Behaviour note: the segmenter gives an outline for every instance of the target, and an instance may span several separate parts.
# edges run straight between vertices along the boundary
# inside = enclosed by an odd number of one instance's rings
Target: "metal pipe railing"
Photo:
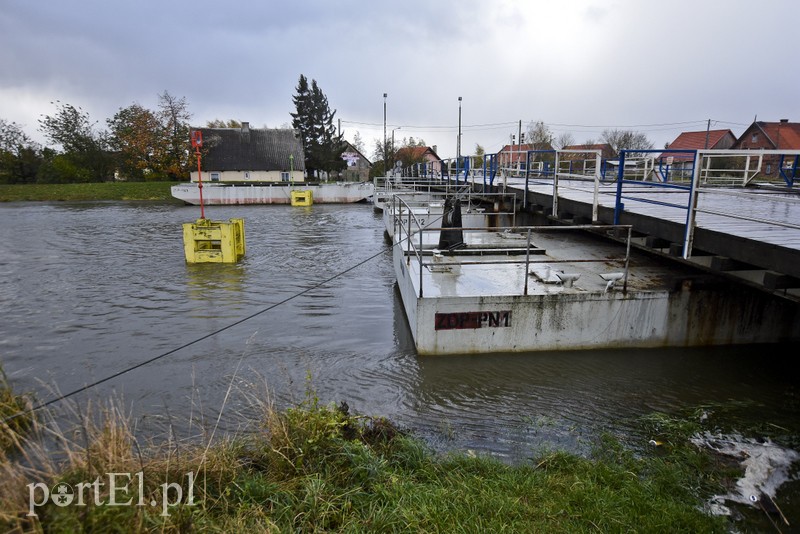
[[[451,266],[474,265],[496,265],[525,264],[525,270],[527,274],[530,264],[557,264],[602,263],[615,262],[623,265],[623,293],[627,292],[632,232],[632,225],[576,225],[574,226],[551,226],[465,227],[460,229],[465,232],[527,232],[525,260],[490,260],[484,257],[479,261],[467,260],[447,262]],[[627,230],[625,257],[617,258],[587,259],[563,259],[531,260],[531,236],[533,232],[577,231],[586,230],[593,232],[618,229]],[[433,266],[433,262],[424,261],[425,252],[424,233],[439,232],[448,228],[428,226],[423,226],[413,213],[411,207],[403,199],[395,197],[395,201],[400,202],[400,213],[395,209],[396,218],[403,219],[402,205],[406,207],[407,219],[407,224],[400,223],[401,229],[400,234],[395,233],[399,241],[394,245],[402,245],[402,241],[406,240],[406,265],[410,267],[413,256],[419,268],[419,299],[424,297],[424,269]],[[522,294],[528,296],[528,278],[526,273]],[[419,236],[419,245],[415,245],[412,238],[416,232]],[[412,222],[416,224],[416,229],[413,228]]]

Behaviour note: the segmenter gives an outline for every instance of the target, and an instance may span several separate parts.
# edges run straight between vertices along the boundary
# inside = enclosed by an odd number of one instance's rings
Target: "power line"
[[[651,131],[661,131],[676,128],[666,128],[698,124],[706,124],[708,119],[700,120],[657,123],[621,125],[602,125],[559,123],[529,120],[527,124],[541,122],[546,126],[554,128],[576,128],[597,129],[620,128],[647,128]],[[451,131],[456,131],[458,126],[448,125],[422,125],[403,124],[399,125],[388,125],[394,127],[401,127],[407,129],[414,129],[422,131],[434,131],[438,130]],[[462,125],[462,129],[498,129],[518,125],[519,121],[509,121],[505,122]],[[352,124],[366,126],[382,127],[383,123],[374,123],[342,120],[342,124]],[[711,119],[715,123],[739,126],[749,126],[747,124]]]
[[[424,125],[402,124],[398,125],[394,124],[387,124],[387,127],[397,127],[405,129],[423,131],[435,131],[439,130],[448,131],[457,131],[458,127],[451,125]],[[493,123],[484,124],[462,125],[462,129],[492,129],[503,128],[517,125],[518,121],[513,122]],[[383,124],[343,120],[341,124],[351,124],[378,128],[382,128]]]
[[[693,124],[706,123],[707,119],[701,120],[667,123],[639,124],[629,125],[593,125],[575,124],[543,123],[547,126],[569,127],[580,128],[641,128],[656,127],[673,126]]]

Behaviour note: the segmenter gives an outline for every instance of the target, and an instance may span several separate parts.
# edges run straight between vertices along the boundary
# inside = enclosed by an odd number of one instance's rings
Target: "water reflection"
[[[191,299],[211,304],[240,306],[242,303],[243,279],[246,273],[244,268],[238,264],[204,264],[186,264],[186,295]]]

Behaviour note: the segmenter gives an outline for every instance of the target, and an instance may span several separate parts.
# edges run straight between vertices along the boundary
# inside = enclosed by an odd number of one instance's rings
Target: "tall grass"
[[[0,460],[4,457],[6,452],[13,448],[19,448],[26,433],[32,425],[32,416],[17,416],[17,414],[26,412],[32,405],[30,396],[17,394],[12,391],[2,366],[0,366]]]
[[[323,405],[311,391],[299,405],[285,410],[276,409],[266,394],[251,395],[248,411],[255,416],[252,427],[232,437],[178,441],[168,435],[162,441],[142,443],[132,425],[132,417],[117,403],[73,405],[68,419],[48,413],[38,419],[17,452],[0,462],[0,522],[6,531],[181,532],[185,531],[244,532],[725,532],[725,520],[704,515],[699,509],[703,492],[720,489],[697,472],[699,457],[684,465],[688,457],[636,455],[609,436],[598,442],[593,458],[583,458],[560,452],[546,453],[524,466],[509,466],[493,458],[462,454],[435,455],[424,443],[385,419],[352,414],[346,405]],[[50,487],[65,482],[73,488],[96,479],[107,483],[99,489],[99,505],[88,490],[84,505],[57,506],[52,501],[35,508],[36,517],[29,515],[29,484],[40,482]],[[117,502],[133,498],[131,505],[109,506],[108,473],[142,473],[144,505],[138,506],[138,479],[134,478],[128,493],[116,497]],[[170,502],[175,502],[179,486],[185,499],[164,513],[160,504],[167,490]],[[187,492],[193,491],[193,504],[186,503]]]

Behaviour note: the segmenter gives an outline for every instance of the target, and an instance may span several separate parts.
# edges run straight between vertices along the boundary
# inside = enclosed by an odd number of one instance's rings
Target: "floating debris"
[[[737,459],[744,470],[744,476],[736,481],[735,488],[725,495],[717,495],[711,498],[707,506],[709,511],[715,515],[731,515],[731,510],[725,505],[725,501],[738,503],[764,509],[775,507],[774,500],[778,489],[782,484],[790,479],[789,469],[792,464],[800,459],[800,455],[797,451],[779,446],[768,439],[761,441],[736,435],[715,435],[707,432],[691,439],[692,443],[699,447],[705,447],[717,453]]]

